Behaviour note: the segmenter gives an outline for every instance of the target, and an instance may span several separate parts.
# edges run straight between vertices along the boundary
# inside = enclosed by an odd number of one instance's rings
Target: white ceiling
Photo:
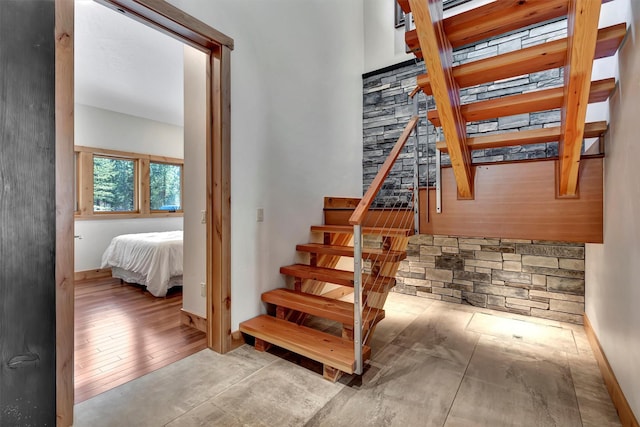
[[[75,0],[75,102],[123,113],[182,126],[183,120],[183,44],[178,41],[91,0]]]

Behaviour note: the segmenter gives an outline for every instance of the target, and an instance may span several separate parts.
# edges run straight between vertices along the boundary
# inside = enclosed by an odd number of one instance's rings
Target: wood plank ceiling
[[[480,149],[559,141],[557,191],[558,197],[576,197],[578,190],[577,185],[583,139],[602,135],[608,129],[605,122],[585,123],[587,104],[607,99],[616,86],[613,78],[591,82],[592,63],[595,59],[614,55],[626,34],[626,24],[622,23],[607,28],[597,29],[601,4],[610,0],[504,0],[496,1],[444,19],[442,0],[397,0],[404,11],[413,14],[415,29],[406,33],[407,46],[419,58],[423,58],[429,73],[417,77],[418,86],[427,94],[434,96],[436,109],[428,112],[428,119],[436,126],[441,126],[446,142],[437,143],[437,148],[449,154],[458,189],[458,199],[473,199],[473,170],[470,151]],[[567,37],[457,66],[452,65],[453,49],[550,20],[554,20],[567,18]],[[462,105],[460,101],[460,89],[481,84],[564,66],[564,87],[547,89]],[[561,108],[561,125],[557,127],[467,138],[466,122]]]

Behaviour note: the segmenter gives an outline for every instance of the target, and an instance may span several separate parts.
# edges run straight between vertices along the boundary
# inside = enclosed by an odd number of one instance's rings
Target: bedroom
[[[76,0],[76,95],[75,114],[76,160],[75,270],[76,280],[85,280],[76,294],[76,379],[77,399],[84,399],[124,381],[109,379],[109,375],[124,377],[141,358],[153,359],[151,346],[135,345],[152,337],[140,336],[130,340],[137,350],[128,355],[122,343],[98,335],[108,319],[128,319],[121,315],[134,300],[146,307],[167,306],[153,316],[172,316],[174,343],[164,343],[161,358],[176,357],[168,350],[184,345],[181,336],[194,340],[193,328],[183,326],[174,319],[201,319],[207,314],[202,284],[205,280],[206,226],[203,222],[205,206],[204,112],[195,107],[205,104],[199,97],[204,91],[205,56],[198,51],[92,1]],[[183,286],[166,290],[175,282],[159,278],[150,286],[120,285],[119,279],[111,279],[111,269],[103,261],[103,255],[114,237],[135,233],[183,231],[185,243],[179,266],[173,265],[173,271],[181,270]],[[91,308],[103,314],[99,326],[87,327],[96,323],[98,316],[91,317]],[[165,261],[155,265],[157,276],[164,276]],[[100,342],[103,347],[82,345],[88,341]],[[145,282],[125,274],[126,282]],[[97,354],[89,355],[77,353],[90,349]],[[115,297],[125,298],[126,304],[119,304]],[[102,307],[98,309],[95,300],[101,300]]]

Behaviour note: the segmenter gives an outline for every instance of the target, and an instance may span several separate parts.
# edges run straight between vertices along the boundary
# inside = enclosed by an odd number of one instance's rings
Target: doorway
[[[206,129],[206,244],[207,343],[209,348],[221,353],[230,351],[232,343],[230,332],[230,137],[230,54],[233,47],[233,40],[168,3],[154,0],[99,0],[102,4],[180,40],[207,54]],[[74,382],[73,378],[74,270],[73,244],[74,240],[74,153],[73,38],[74,0],[55,0],[56,14],[56,269],[56,400],[58,425],[71,425],[73,421]]]

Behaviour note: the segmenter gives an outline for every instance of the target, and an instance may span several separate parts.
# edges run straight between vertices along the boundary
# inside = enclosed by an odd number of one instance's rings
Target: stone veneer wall
[[[418,235],[411,238],[407,260],[403,261],[397,276],[395,291],[449,302],[462,303],[525,315],[582,324],[584,307],[584,244],[522,240]],[[366,190],[394,145],[413,113],[413,105],[408,95],[416,86],[416,76],[425,72],[424,62],[410,61],[395,67],[366,74],[363,79],[363,185]],[[454,65],[460,64],[566,37],[566,21],[562,20],[510,34],[471,46],[463,47],[454,51]],[[468,103],[550,87],[563,86],[563,74],[560,68],[461,89],[461,103]],[[472,137],[510,131],[559,126],[560,110],[517,115],[467,124],[467,134]],[[424,119],[427,108],[435,108],[432,98],[419,94],[419,112],[422,119],[419,126],[420,142],[419,146],[420,186],[434,185],[436,129]],[[383,186],[378,203],[408,198],[407,191],[412,185],[413,167],[412,138]],[[473,163],[553,157],[557,156],[557,142],[524,146],[472,151]],[[443,164],[449,163],[448,156],[442,155]]]
[[[584,244],[525,240],[419,235],[410,237],[407,259],[402,262],[397,275],[397,284],[393,291],[456,303],[461,303],[524,315],[582,324],[584,307]]]
[[[393,69],[367,73],[363,78],[363,186],[365,191],[377,173],[379,168],[387,157],[413,113],[413,104],[407,95],[416,87],[416,76],[425,72],[424,61],[409,61]],[[566,21],[562,20],[511,34],[472,46],[463,47],[454,51],[454,65],[460,64],[538,44],[551,40],[566,37]],[[461,90],[461,100],[463,104],[550,87],[563,86],[563,69],[553,69],[467,88]],[[522,130],[558,126],[560,122],[560,110],[550,110],[541,112],[522,114],[466,124],[469,137],[486,135],[516,129]],[[436,131],[425,119],[428,103],[430,109],[436,108],[432,98],[419,94],[419,111],[422,118],[419,125],[420,141],[419,150],[420,186],[435,185],[435,153]],[[557,156],[557,142],[522,146],[472,151],[473,163],[552,157]],[[413,166],[412,151],[413,138],[411,138],[393,169],[383,191],[382,199],[400,194],[405,197],[400,189],[405,190],[412,186]],[[443,164],[450,163],[446,154],[442,158]],[[427,160],[431,166],[427,177]]]

